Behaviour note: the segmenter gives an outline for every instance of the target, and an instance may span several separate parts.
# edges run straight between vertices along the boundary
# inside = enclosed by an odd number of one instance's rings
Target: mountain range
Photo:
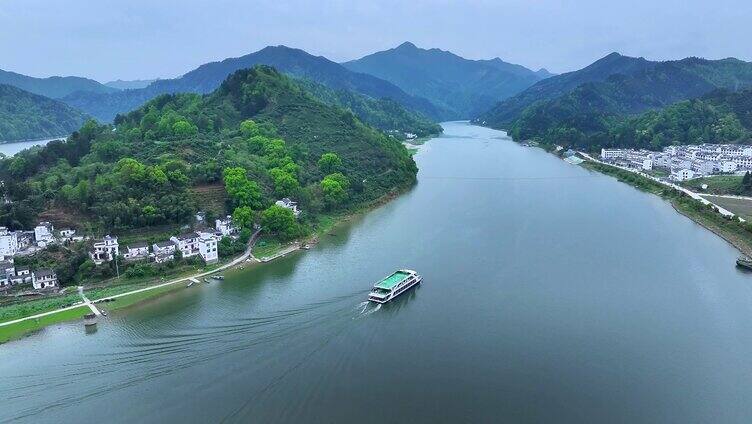
[[[7,84],[0,84],[0,141],[11,141],[46,138],[67,135],[78,129],[87,118],[84,114],[59,101],[32,93]]]
[[[450,119],[464,119],[476,116],[490,108],[493,104],[516,94],[543,79],[552,75],[544,69],[536,72],[522,66],[508,63],[498,58],[487,60],[470,60],[440,49],[421,49],[408,41],[395,48],[375,53],[356,60],[343,63],[350,70],[373,75],[393,83],[411,95],[426,98],[438,106],[451,111]]]
[[[433,119],[443,119],[448,113],[436,107],[428,100],[409,95],[392,83],[370,75],[350,71],[341,65],[320,56],[313,56],[300,49],[295,49],[284,46],[270,46],[251,54],[202,65],[178,78],[159,80],[142,89],[128,90],[112,93],[76,92],[64,98],[65,102],[86,112],[104,121],[111,121],[116,114],[132,110],[160,94],[184,92],[207,93],[216,89],[223,80],[233,72],[261,64],[271,66],[284,73],[300,79],[310,80],[336,90],[349,90],[375,99],[390,98],[407,108],[421,113]]]
[[[719,89],[734,90],[752,86],[752,64],[735,59],[708,60],[692,57],[680,60],[659,62],[612,53],[583,69],[543,80],[515,96],[499,103],[475,121],[492,127],[508,129],[513,137],[520,139],[537,139],[544,142],[585,147],[610,143],[607,135],[617,122],[648,110],[660,109],[680,101],[699,97]]]
[[[7,84],[35,94],[55,99],[64,97],[72,93],[82,91],[96,93],[111,93],[119,90],[106,86],[94,80],[81,77],[71,76],[56,76],[44,78],[38,78],[24,75],[8,71],[0,70],[0,84]]]

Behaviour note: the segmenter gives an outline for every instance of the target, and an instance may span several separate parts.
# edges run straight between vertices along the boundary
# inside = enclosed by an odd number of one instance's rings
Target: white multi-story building
[[[41,269],[34,272],[32,282],[34,289],[38,290],[58,288],[58,279],[56,274],[54,270],[48,269]]]
[[[5,227],[0,227],[0,256],[5,256],[12,257],[18,252],[19,248],[18,237],[15,232],[11,232]]]
[[[691,179],[695,177],[695,172],[690,169],[677,169],[671,173],[669,179],[676,181],[683,181]]]
[[[218,260],[218,245],[217,240],[213,235],[204,234],[200,236],[198,242],[199,252],[202,258],[207,264],[212,263],[216,263]]]
[[[54,237],[53,234],[54,228],[52,224],[48,222],[41,222],[34,230],[34,235],[36,244],[40,247],[45,247],[54,241]]]
[[[171,241],[175,244],[177,250],[181,253],[182,257],[186,258],[198,255],[199,253],[199,239],[198,235],[194,232],[190,233],[187,233],[176,236],[171,237]]]
[[[723,173],[731,173],[735,172],[738,168],[738,166],[736,162],[730,161],[725,161],[721,163],[720,170]]]
[[[95,241],[93,245],[93,249],[90,253],[91,258],[95,264],[100,265],[105,262],[109,262],[115,259],[116,256],[119,255],[119,246],[117,237],[112,237],[108,235],[101,240]]]

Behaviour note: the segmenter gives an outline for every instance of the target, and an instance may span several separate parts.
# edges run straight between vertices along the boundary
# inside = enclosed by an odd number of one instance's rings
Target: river
[[[314,248],[256,268],[230,273],[222,284],[197,285],[120,312],[100,321],[98,330],[87,335],[81,323],[60,324],[26,338],[0,346],[0,421],[45,422],[383,422],[610,422],[749,422],[752,417],[752,276],[733,267],[737,252],[729,244],[677,213],[666,202],[607,177],[567,163],[538,149],[521,147],[499,132],[462,123],[446,123],[444,135],[428,142],[415,157],[419,166],[418,183],[410,192],[340,228]],[[401,266],[423,273],[423,285],[380,308],[363,302],[371,284]]]
[[[52,138],[29,141],[11,142],[0,143],[0,153],[6,156],[12,156],[18,153],[23,150],[28,149],[35,146],[42,146],[54,140],[65,139],[66,136]]]

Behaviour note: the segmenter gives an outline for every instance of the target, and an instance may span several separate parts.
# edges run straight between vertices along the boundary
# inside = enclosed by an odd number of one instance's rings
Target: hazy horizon
[[[4,53],[0,69],[38,77],[76,75],[101,81],[174,78],[204,63],[247,54],[269,45],[286,45],[339,62],[350,60],[409,41],[423,48],[440,48],[470,59],[488,59],[496,57],[536,70],[543,67],[556,74],[578,69],[612,52],[661,60],[697,56],[712,59],[735,57],[744,60],[752,60],[752,46],[739,42],[752,36],[745,18],[752,15],[752,5],[738,0],[719,1],[711,4],[697,0],[656,2],[642,0],[605,5],[595,0],[580,1],[576,8],[553,0],[488,2],[417,1],[407,5],[395,1],[372,3],[334,1],[321,5],[297,1],[282,4],[265,0],[247,4],[231,0],[151,3],[143,0],[127,2],[103,1],[89,4],[77,3],[8,0],[0,10],[0,49]]]

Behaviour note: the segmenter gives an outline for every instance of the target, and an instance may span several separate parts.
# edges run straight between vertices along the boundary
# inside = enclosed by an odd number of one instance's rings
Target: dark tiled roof
[[[129,248],[144,248],[148,247],[148,244],[145,242],[134,242],[136,243],[131,243],[126,246]]]
[[[53,270],[49,269],[40,269],[35,272],[35,277],[40,278],[57,275],[56,274]]]
[[[163,242],[159,242],[155,243],[155,245],[161,248],[165,248],[167,247],[174,246],[174,243],[171,241],[161,241]]]

